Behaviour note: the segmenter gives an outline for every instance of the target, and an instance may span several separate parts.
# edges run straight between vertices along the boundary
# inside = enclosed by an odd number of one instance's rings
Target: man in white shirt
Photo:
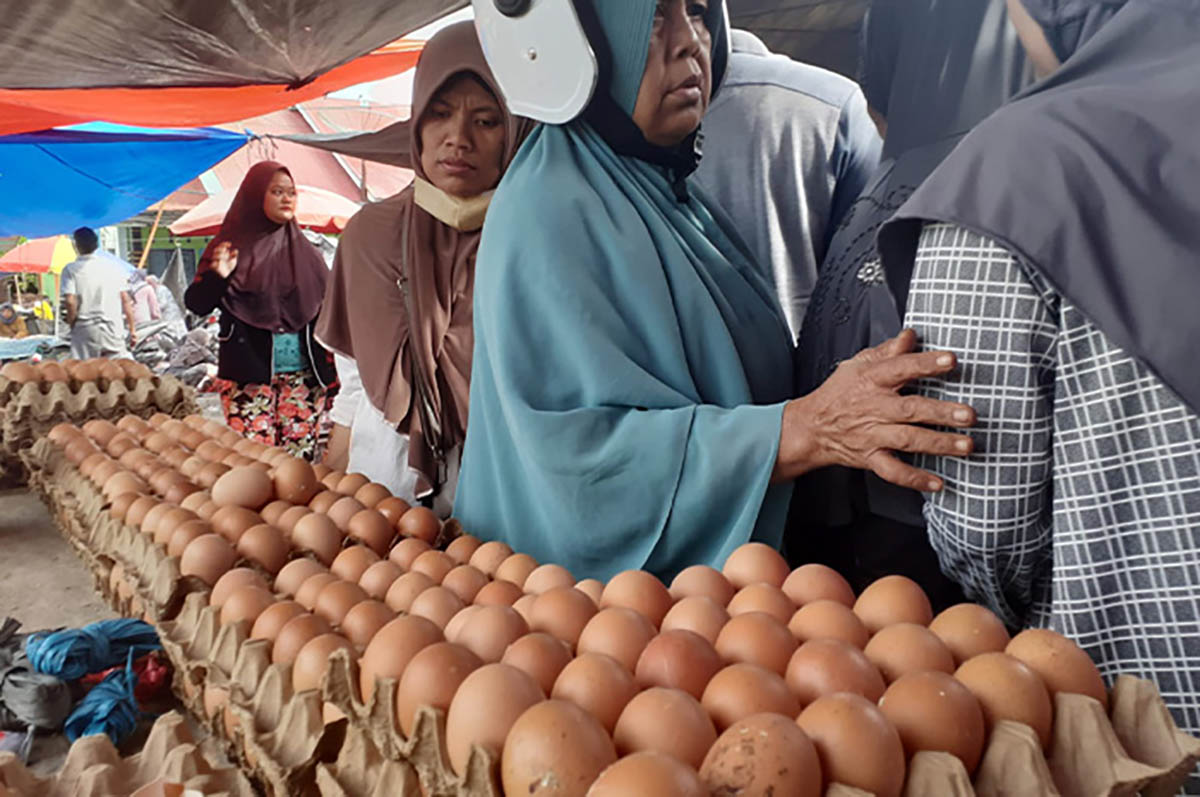
[[[78,359],[129,356],[126,342],[121,330],[122,315],[128,328],[130,346],[136,343],[133,303],[128,291],[128,273],[119,261],[97,252],[98,238],[94,230],[83,226],[74,232],[75,246],[81,257],[64,267],[62,274],[62,292],[66,301],[66,319],[71,328],[71,357]]]

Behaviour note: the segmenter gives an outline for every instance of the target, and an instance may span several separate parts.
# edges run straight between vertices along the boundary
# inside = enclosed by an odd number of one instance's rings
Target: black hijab
[[[1039,271],[1119,346],[1151,368],[1193,411],[1200,412],[1200,369],[1196,368],[1195,347],[1200,338],[1200,315],[1194,307],[1200,288],[1200,5],[1196,0],[1131,0],[1114,15],[1113,3],[1094,0],[1024,0],[1032,15],[1062,47],[1060,32],[1080,23],[1094,35],[1077,39],[1078,48],[1051,78],[1033,87],[973,132],[881,232],[880,245],[888,271],[910,272],[921,227],[927,221],[948,221],[992,238]]]

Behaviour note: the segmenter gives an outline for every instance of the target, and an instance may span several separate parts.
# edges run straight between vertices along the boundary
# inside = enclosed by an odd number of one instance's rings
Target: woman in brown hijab
[[[264,443],[285,448],[294,455],[312,460],[318,457],[318,433],[326,412],[327,387],[337,380],[331,357],[313,338],[313,328],[330,275],[320,252],[308,242],[295,221],[296,191],[290,172],[280,163],[265,160],[250,168],[218,232],[201,258],[195,280],[185,293],[185,304],[194,314],[207,315],[220,307],[218,385],[227,422],[236,431]]]
[[[363,474],[411,502],[422,500],[443,514],[449,514],[467,420],[469,379],[474,336],[472,306],[475,257],[490,196],[528,131],[529,123],[508,113],[485,59],[471,21],[445,27],[427,43],[416,69],[411,133],[414,183],[399,195],[366,207],[352,219],[341,238],[329,290],[317,326],[317,337],[335,353],[342,386],[333,408],[334,429],[325,462],[333,467]]]

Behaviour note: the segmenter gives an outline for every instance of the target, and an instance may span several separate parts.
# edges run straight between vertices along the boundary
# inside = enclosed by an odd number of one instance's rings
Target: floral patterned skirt
[[[330,392],[322,386],[310,369],[302,371],[275,375],[270,384],[240,384],[221,379],[215,380],[215,387],[220,394],[225,418],[232,429],[247,438],[287,450],[291,455],[311,461],[319,461],[328,432]]]

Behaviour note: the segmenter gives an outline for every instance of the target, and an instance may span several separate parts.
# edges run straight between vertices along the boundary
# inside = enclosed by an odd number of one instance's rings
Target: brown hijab
[[[466,21],[446,27],[426,43],[415,73],[411,122],[414,185],[392,198],[364,207],[344,230],[336,256],[330,288],[315,331],[323,345],[356,361],[367,398],[410,440],[408,464],[422,475],[421,492],[438,491],[444,482],[445,455],[464,441],[468,410],[468,393],[474,337],[472,303],[475,262],[488,195],[464,201],[447,196],[429,183],[420,163],[419,121],[438,91],[452,78],[468,72],[484,83],[503,107],[503,96],[487,65],[472,22]],[[506,140],[503,165],[506,169],[532,124],[505,111]]]
[[[269,219],[263,209],[266,192],[274,175],[281,170],[291,176],[286,167],[275,161],[262,161],[252,166],[246,175],[224,219],[220,230],[202,254],[198,276],[211,268],[212,252],[221,242],[229,241],[237,251],[237,265],[230,277],[222,302],[222,308],[250,326],[278,333],[298,332],[316,317],[321,307],[329,274],[323,258],[315,247],[307,241],[294,219],[282,225]]]

